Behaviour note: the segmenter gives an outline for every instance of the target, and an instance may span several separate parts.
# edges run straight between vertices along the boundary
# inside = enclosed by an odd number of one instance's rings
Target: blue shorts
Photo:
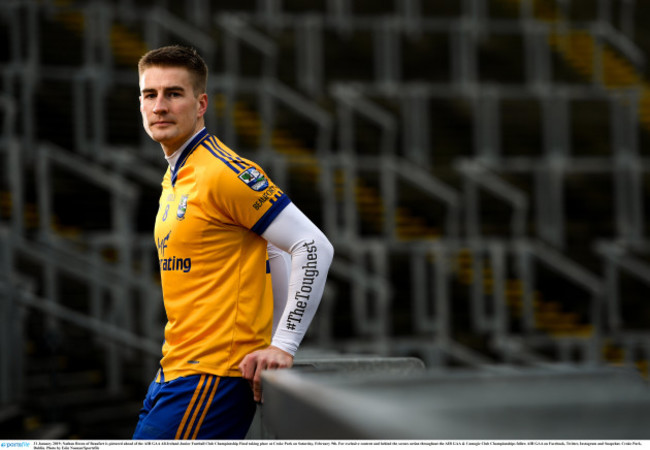
[[[247,380],[236,377],[222,377],[204,374],[179,378],[168,382],[152,382],[150,386],[139,415],[139,420],[132,439],[162,439],[166,440],[177,439],[243,439],[251,425],[256,409],[252,390]]]

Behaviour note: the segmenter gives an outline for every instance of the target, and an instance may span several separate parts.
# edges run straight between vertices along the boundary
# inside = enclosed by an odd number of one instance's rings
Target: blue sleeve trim
[[[262,235],[264,232],[282,210],[292,202],[287,195],[283,194],[280,198],[275,201],[273,205],[258,221],[250,230],[254,232],[259,235]]]

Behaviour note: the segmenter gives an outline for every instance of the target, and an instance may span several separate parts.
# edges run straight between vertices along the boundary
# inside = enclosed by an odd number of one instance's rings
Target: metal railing
[[[36,18],[42,10],[54,15],[58,7],[52,2],[10,2],[0,15],[8,27],[10,61],[2,67],[0,106],[4,112],[0,151],[11,196],[11,217],[3,231],[3,295],[16,301],[2,303],[3,320],[16,321],[23,305],[47,314],[53,327],[58,321],[84,322],[61,301],[58,292],[63,272],[90,287],[88,324],[98,324],[100,310],[111,313],[97,333],[144,352],[153,351],[160,305],[159,287],[148,280],[155,270],[150,265],[153,251],[135,231],[134,216],[139,190],[157,185],[158,166],[147,162],[161,155],[147,139],[119,149],[108,142],[106,107],[109,87],[136,83],[135,71],[116,68],[109,32],[115,23],[126,23],[141,30],[145,43],[152,47],[181,38],[198,47],[210,64],[221,68],[211,78],[209,93],[223,92],[226,99],[223,121],[210,112],[207,124],[236,149],[239,141],[233,115],[236,101],[250,101],[261,122],[259,145],[249,151],[264,165],[269,165],[280,185],[290,178],[291,158],[271,149],[280,107],[316,129],[313,149],[305,148],[304,164],[319,167],[318,198],[322,206],[323,228],[338,248],[331,275],[341,286],[328,288],[329,296],[349,299],[357,341],[345,343],[349,349],[371,349],[377,353],[423,351],[431,365],[444,364],[448,356],[473,366],[490,362],[452,339],[453,258],[463,247],[471,250],[476,274],[489,264],[493,273],[493,294],[487,296],[478,280],[467,288],[474,332],[488,333],[505,360],[539,360],[533,345],[553,338],[530,336],[535,330],[533,295],[538,264],[548,266],[564,281],[575,284],[586,294],[595,335],[574,344],[584,349],[584,359],[595,364],[603,333],[620,329],[616,274],[623,269],[647,281],[647,272],[635,259],[614,257],[609,250],[601,252],[607,268],[604,278],[592,273],[561,252],[567,246],[564,187],[567,173],[610,173],[615,187],[616,238],[630,246],[644,241],[643,176],[650,166],[639,154],[637,137],[639,85],[609,91],[603,88],[603,53],[607,45],[623,55],[636,69],[643,69],[645,61],[632,40],[634,1],[621,2],[620,23],[614,23],[611,1],[599,0],[597,21],[547,23],[534,19],[531,0],[522,1],[519,17],[511,20],[492,20],[483,1],[463,1],[456,18],[422,17],[422,0],[395,1],[394,15],[363,16],[354,14],[351,1],[327,0],[325,11],[306,14],[286,13],[281,1],[259,1],[253,12],[206,17],[199,13],[209,2],[195,0],[186,4],[186,18],[174,17],[163,3],[142,17],[135,2],[124,0],[116,7],[102,0],[70,5],[85,20],[81,67],[50,67],[43,64],[38,46],[42,31]],[[53,231],[52,171],[66,172],[110,197],[111,222],[98,234],[85,233],[77,243],[64,240]],[[434,99],[465,101],[474,144],[451,168],[457,186],[437,176],[436,142],[426,130],[432,118],[427,103]],[[74,150],[37,142],[35,115],[36,87],[41,80],[63,80],[72,84]],[[575,157],[571,145],[572,99],[594,98],[609,102],[611,156]],[[530,100],[539,104],[543,154],[533,157],[504,155],[501,107],[506,99]],[[325,31],[352,37],[361,30],[372,40],[372,77],[366,80],[327,80],[322,73],[327,64]],[[400,186],[408,185],[423,195],[429,205],[444,205],[444,235],[437,241],[402,242],[397,236],[396,211],[400,202]],[[572,86],[554,83],[549,36],[556,34],[561,38],[578,29],[588,31],[595,45],[592,79]],[[523,38],[524,77],[520,83],[481,82],[477,56],[481,42],[496,34]],[[445,81],[408,80],[401,69],[406,39],[435,33],[445,35],[450,55]],[[395,254],[407,255],[413,269],[406,284],[413,293],[413,345],[392,335],[391,312],[400,291],[393,278]],[[362,236],[355,183],[362,170],[377,179],[379,201],[384,208],[381,238]],[[480,232],[478,191],[487,191],[513,211],[503,235],[487,240]],[[295,87],[279,81],[278,72],[282,49],[273,32],[279,30],[291,30],[296,44]],[[505,299],[508,276],[516,276],[523,284],[521,332],[513,335]],[[15,255],[36,261],[44,275],[36,281],[42,296],[14,283]],[[5,336],[0,363],[2,402],[9,400],[14,392],[16,367],[8,365],[15,351],[6,344],[15,335]],[[24,223],[27,184],[32,182],[37,192],[38,232],[30,235]],[[378,146],[370,157],[356,144],[357,122],[368,122],[377,132]],[[116,389],[120,379],[120,350],[113,346],[107,352],[111,389]],[[260,73],[249,76],[241,69],[244,52],[260,57]],[[134,325],[127,301],[136,296],[146,311],[139,327]],[[530,191],[515,187],[503,174],[524,174],[534,180]],[[109,265],[98,256],[103,248],[117,249],[118,261]],[[628,335],[625,346],[648,348],[644,337]],[[334,324],[334,308],[324,307],[324,325]],[[337,345],[330,333],[321,332],[322,341]],[[602,318],[602,307],[612,313],[611,323]],[[208,31],[214,26],[220,34],[216,41]],[[135,265],[141,265],[143,276],[132,273]],[[337,173],[343,173],[342,189],[338,186]],[[323,107],[322,99],[331,100],[332,108]],[[570,1],[556,1],[565,11]],[[144,336],[134,334],[135,327],[144,329]],[[558,339],[557,346],[574,345]],[[536,236],[527,231],[534,222]]]

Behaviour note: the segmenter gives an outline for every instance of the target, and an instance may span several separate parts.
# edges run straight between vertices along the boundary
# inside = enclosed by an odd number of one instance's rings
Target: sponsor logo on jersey
[[[174,257],[162,258],[159,261],[161,271],[181,271],[187,273],[191,271],[192,262],[190,257],[186,258],[172,256]]]
[[[157,239],[157,245],[160,256],[163,257],[165,256],[165,251],[167,247],[167,243],[169,239],[171,232],[171,231],[162,239]]]
[[[165,257],[165,252],[171,234],[171,230],[163,239],[157,239],[157,245],[159,253],[159,262],[161,271],[181,271],[185,273],[190,272],[192,263],[190,258],[185,258],[173,256],[171,257]]]
[[[254,167],[250,167],[240,174],[239,178],[252,189],[256,191],[262,191],[268,187],[269,183],[265,176],[256,169]]]
[[[259,210],[269,199],[271,199],[276,192],[276,188],[275,187],[271,187],[271,188],[260,196],[252,205],[255,210]]]
[[[187,195],[183,195],[179,203],[177,211],[177,219],[179,220],[183,220],[187,210],[187,205],[188,197]]]

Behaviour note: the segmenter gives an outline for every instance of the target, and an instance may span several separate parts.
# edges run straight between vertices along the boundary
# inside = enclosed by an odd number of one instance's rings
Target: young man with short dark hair
[[[209,104],[206,89],[208,68],[195,50],[180,46],[167,46],[148,52],[139,61],[140,107],[144,128],[153,140],[160,143],[169,166],[164,178],[154,233],[159,257],[163,295],[167,318],[160,368],[147,393],[134,435],[134,439],[235,439],[244,437],[255,413],[255,401],[261,401],[261,372],[266,369],[292,367],[294,355],[319,304],[333,255],[333,247],[324,235],[269,178],[258,164],[240,157],[204,128],[204,115]]]

